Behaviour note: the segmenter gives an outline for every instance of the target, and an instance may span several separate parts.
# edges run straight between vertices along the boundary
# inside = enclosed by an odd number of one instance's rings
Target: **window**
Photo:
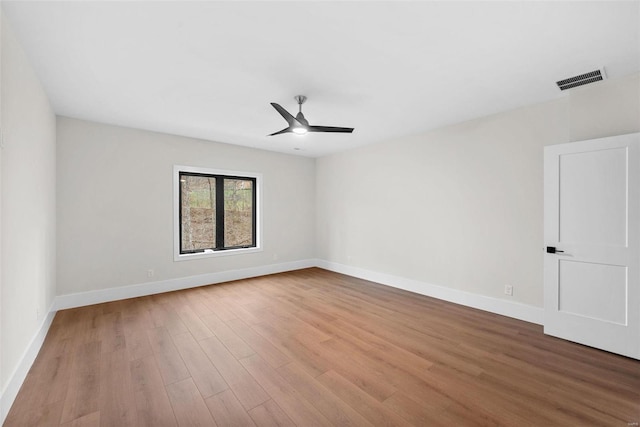
[[[174,171],[176,182],[174,188],[176,195],[176,253],[174,258],[178,260],[206,256],[245,252],[259,249],[258,204],[258,181],[259,175],[255,174],[175,166]]]

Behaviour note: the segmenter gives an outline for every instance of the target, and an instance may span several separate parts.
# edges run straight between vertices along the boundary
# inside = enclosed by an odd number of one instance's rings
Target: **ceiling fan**
[[[293,116],[277,103],[270,103],[290,125],[288,127],[277,132],[273,133],[267,136],[272,136],[285,133],[293,133],[301,135],[305,134],[308,132],[322,132],[345,133],[352,133],[355,128],[324,126],[314,126],[309,124],[309,123],[301,111],[302,105],[306,100],[306,96],[299,95],[294,98],[299,106],[299,111],[295,117]]]

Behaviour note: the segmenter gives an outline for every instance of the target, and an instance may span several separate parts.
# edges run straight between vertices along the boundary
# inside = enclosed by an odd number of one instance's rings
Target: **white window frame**
[[[174,243],[173,247],[174,261],[180,261],[211,258],[215,257],[246,254],[258,252],[262,251],[262,174],[253,172],[234,171],[181,165],[174,165],[173,170],[173,193],[174,221]],[[224,175],[255,178],[256,206],[256,237],[256,247],[201,252],[188,254],[180,254],[180,190],[179,176],[180,172],[186,172],[217,175]]]

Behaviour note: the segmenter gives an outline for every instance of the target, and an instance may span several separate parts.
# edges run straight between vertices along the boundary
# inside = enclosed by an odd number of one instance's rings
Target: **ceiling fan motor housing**
[[[310,126],[308,122],[301,111],[297,113],[296,117],[295,117],[297,121],[306,126]]]

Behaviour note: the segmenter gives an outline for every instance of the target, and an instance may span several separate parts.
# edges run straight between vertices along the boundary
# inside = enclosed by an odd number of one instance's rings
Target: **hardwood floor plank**
[[[214,313],[221,319],[225,321],[234,319],[238,317],[229,306],[228,302],[216,292],[222,286],[218,285],[203,288],[203,293],[204,297],[202,302]]]
[[[103,426],[135,427],[137,424],[137,410],[135,404],[135,394],[134,394],[128,355],[124,349],[121,350],[102,354],[100,366],[100,379],[99,400],[98,404],[100,416],[98,418]]]
[[[204,303],[205,294],[202,287],[190,289],[184,292],[186,299],[188,305],[198,317],[202,319],[203,317],[214,313],[214,312],[209,306]]]
[[[181,320],[182,320],[197,341],[214,336],[213,332],[206,326],[202,320],[194,311],[190,306],[185,304],[178,307],[176,310]]]
[[[100,334],[99,325],[102,314],[102,306],[98,305],[92,305],[84,308],[82,312],[83,321],[82,321],[78,331],[79,344],[83,344],[100,341]]]
[[[73,369],[73,356],[75,352],[70,348],[65,346],[61,352],[51,353],[42,355],[42,362],[32,367],[31,372],[37,380],[35,383],[36,390],[46,389],[50,391],[41,399],[37,399],[31,402],[29,406],[37,406],[41,404],[48,404],[65,399],[69,387],[69,383]],[[27,389],[27,381],[22,387]],[[68,341],[62,340],[66,343]]]
[[[75,352],[71,369],[71,375],[61,418],[62,423],[74,420],[82,416],[98,411],[98,396],[100,385],[100,366],[101,342],[90,342],[79,347]]]
[[[279,367],[291,361],[291,358],[286,355],[277,348],[268,340],[256,332],[242,320],[237,317],[226,322],[229,327],[239,336],[257,353],[274,368]]]
[[[40,425],[55,425],[59,422],[68,389],[72,371],[72,364],[75,351],[72,345],[72,341],[61,328],[53,328],[53,333],[47,336],[40,352],[29,372],[4,423],[9,426]],[[55,316],[60,319],[65,319],[65,315]]]
[[[253,349],[240,337],[232,330],[215,314],[208,314],[201,318],[203,322],[216,336],[234,356],[238,359],[249,356],[255,353]]]
[[[38,406],[29,406],[24,410],[13,411],[13,406],[3,426],[8,427],[41,426],[47,427],[52,426],[59,426],[63,408],[64,401],[61,400],[50,404],[46,404],[42,403]],[[15,406],[17,402],[13,404]]]
[[[30,418],[34,411],[30,408],[36,408],[40,409],[45,407],[44,401],[46,397],[43,393],[39,393],[37,385],[38,381],[38,377],[34,373],[32,368],[19,391],[7,416],[4,425],[9,426],[16,426],[29,425]],[[60,415],[61,413],[64,397],[60,404]]]
[[[328,361],[327,365],[371,396],[382,402],[398,390],[382,371],[373,367],[366,363],[366,357],[339,344],[335,339],[331,339],[322,343],[310,344],[305,344],[305,346],[311,346]]]
[[[272,368],[257,355],[241,359],[241,362],[251,374],[285,413],[297,424],[303,426],[328,426],[332,423],[309,403]]]
[[[165,384],[170,384],[190,377],[190,374],[173,341],[170,334],[164,327],[150,329],[147,331],[149,340],[158,364],[159,369]]]
[[[242,365],[226,348],[216,337],[210,337],[199,342],[200,346],[227,383],[243,406],[248,410],[267,401],[270,397]]]
[[[550,425],[554,424],[548,413],[540,410],[526,400],[518,396],[511,396],[499,388],[490,386],[474,377],[445,366],[434,366],[429,371],[429,385],[440,394],[450,397],[454,401],[460,403],[481,419],[494,420],[497,425],[523,425],[535,421],[534,424],[541,425]]]
[[[438,336],[432,337],[427,333],[423,333],[406,328],[391,319],[387,320],[374,316],[361,313],[357,316],[345,315],[341,316],[345,322],[354,324],[359,328],[388,341],[394,345],[401,347],[432,363],[438,363],[450,366],[455,369],[473,375],[478,375],[483,372],[474,359],[454,346],[447,346],[443,344],[444,338]],[[381,326],[386,324],[386,328]]]
[[[98,427],[101,425],[101,421],[100,412],[94,412],[87,415],[76,419],[67,423],[60,425],[63,427]],[[102,424],[105,425],[109,425],[114,426],[118,424]]]
[[[128,329],[125,325],[125,344],[130,361],[131,361],[149,356],[153,354],[153,350],[150,344],[146,329],[144,330],[135,328],[133,329]]]
[[[347,341],[355,344],[361,349],[374,357],[378,360],[383,360],[388,362],[411,375],[420,377],[421,374],[433,366],[432,362],[409,351],[401,347],[384,340],[372,333],[359,328],[352,324],[340,319],[336,319],[335,321],[331,322],[332,326],[341,331],[340,337]]]
[[[177,424],[156,360],[152,355],[144,358],[133,360],[130,364],[131,375],[135,393],[135,399],[137,410],[138,425],[151,427],[162,426],[177,426]]]
[[[228,389],[206,399],[205,402],[216,422],[219,426],[238,427],[248,427],[256,425],[242,405],[238,400],[232,390]]]
[[[122,326],[124,334],[125,345],[130,361],[145,357],[153,354],[147,335],[147,330],[153,327],[152,321],[148,311],[140,309],[139,304],[127,304],[122,310]]]
[[[371,424],[378,426],[407,426],[411,425],[410,423],[392,411],[386,408],[383,404],[337,373],[333,371],[329,371],[316,378],[319,381],[327,388],[353,408],[362,416],[368,420]]]
[[[438,402],[423,402],[419,404],[406,396],[402,392],[397,392],[383,402],[384,406],[403,417],[413,425],[447,426],[449,421],[445,421],[440,415],[446,407],[446,399],[443,399]]]
[[[228,389],[228,385],[218,371],[213,365],[200,346],[189,332],[173,336],[174,342],[189,372],[202,396],[206,398],[217,394]]]
[[[108,312],[100,316],[97,321],[98,325],[98,336],[101,343],[101,349],[103,353],[107,353],[119,350],[125,348],[126,344],[125,334],[124,333],[122,316],[121,312]]]
[[[149,311],[154,327],[165,327],[171,335],[181,334],[190,331],[187,327],[173,307],[173,305],[160,303],[152,306]],[[169,293],[170,295],[174,293]]]
[[[294,337],[300,341],[305,342],[313,343],[325,341],[332,338],[320,330],[305,322],[301,321],[293,316],[287,314],[277,307],[277,304],[270,304],[260,316],[262,320],[259,325],[267,325],[272,328],[278,328],[280,332],[285,334],[290,337]]]
[[[299,340],[297,336],[290,336],[285,332],[278,330],[278,328],[268,324],[255,324],[250,327],[265,338],[280,351],[286,355],[291,359],[299,362],[310,375],[315,377],[325,372],[331,368],[329,361],[322,355],[322,349],[314,343],[310,341],[309,345],[305,345]]]
[[[189,378],[166,386],[170,401],[179,426],[183,427],[188,426],[217,426],[211,415],[204,401],[192,379]]]
[[[290,363],[276,370],[288,383],[330,421],[333,425],[348,426],[362,426],[373,425],[329,390],[323,386],[312,377],[306,373],[306,371],[295,362]]]
[[[533,403],[540,410],[544,411],[546,416],[569,423],[578,418],[586,425],[612,425],[624,422],[633,416],[633,412],[622,411],[614,406],[605,412],[601,410],[596,410],[589,406],[583,407],[579,414],[577,413],[566,417],[567,408],[574,405],[577,396],[575,392],[565,395],[562,400],[566,403],[564,408],[557,408],[558,394],[553,392],[546,394],[540,391],[546,389],[546,384],[533,381],[528,381],[525,388],[496,376],[483,374],[481,378],[484,384],[498,390],[500,395],[504,394],[503,401],[508,402],[515,401],[516,406],[524,397],[529,404]],[[516,372],[511,372],[511,381],[521,376]],[[579,400],[583,402],[588,401],[589,396],[579,395]],[[512,398],[514,395],[521,396],[516,399]]]
[[[220,298],[220,303],[225,305],[230,312],[231,312],[233,316],[232,318],[239,318],[248,324],[252,325],[253,324],[261,323],[264,319],[262,319],[260,315],[261,313],[257,311],[254,312],[241,305],[236,303],[233,299],[234,298],[226,297],[221,299]],[[219,314],[221,313],[216,312],[224,321],[231,319],[226,319]]]
[[[369,368],[365,372],[361,369],[352,369],[351,365],[338,362],[334,364],[334,369],[350,381],[381,401],[396,393],[396,391],[402,391],[413,398],[429,402],[438,400],[443,396],[431,388],[427,381],[429,369],[434,365],[430,362],[424,361],[420,362],[418,356],[395,358],[392,349],[387,352],[383,352],[353,337],[336,338],[325,342],[320,345],[331,348],[335,355],[349,354],[351,362],[359,366],[365,366]],[[420,369],[412,368],[407,365],[413,361]]]
[[[249,413],[257,427],[295,427],[296,425],[277,404],[272,399],[266,402],[249,411]]]

